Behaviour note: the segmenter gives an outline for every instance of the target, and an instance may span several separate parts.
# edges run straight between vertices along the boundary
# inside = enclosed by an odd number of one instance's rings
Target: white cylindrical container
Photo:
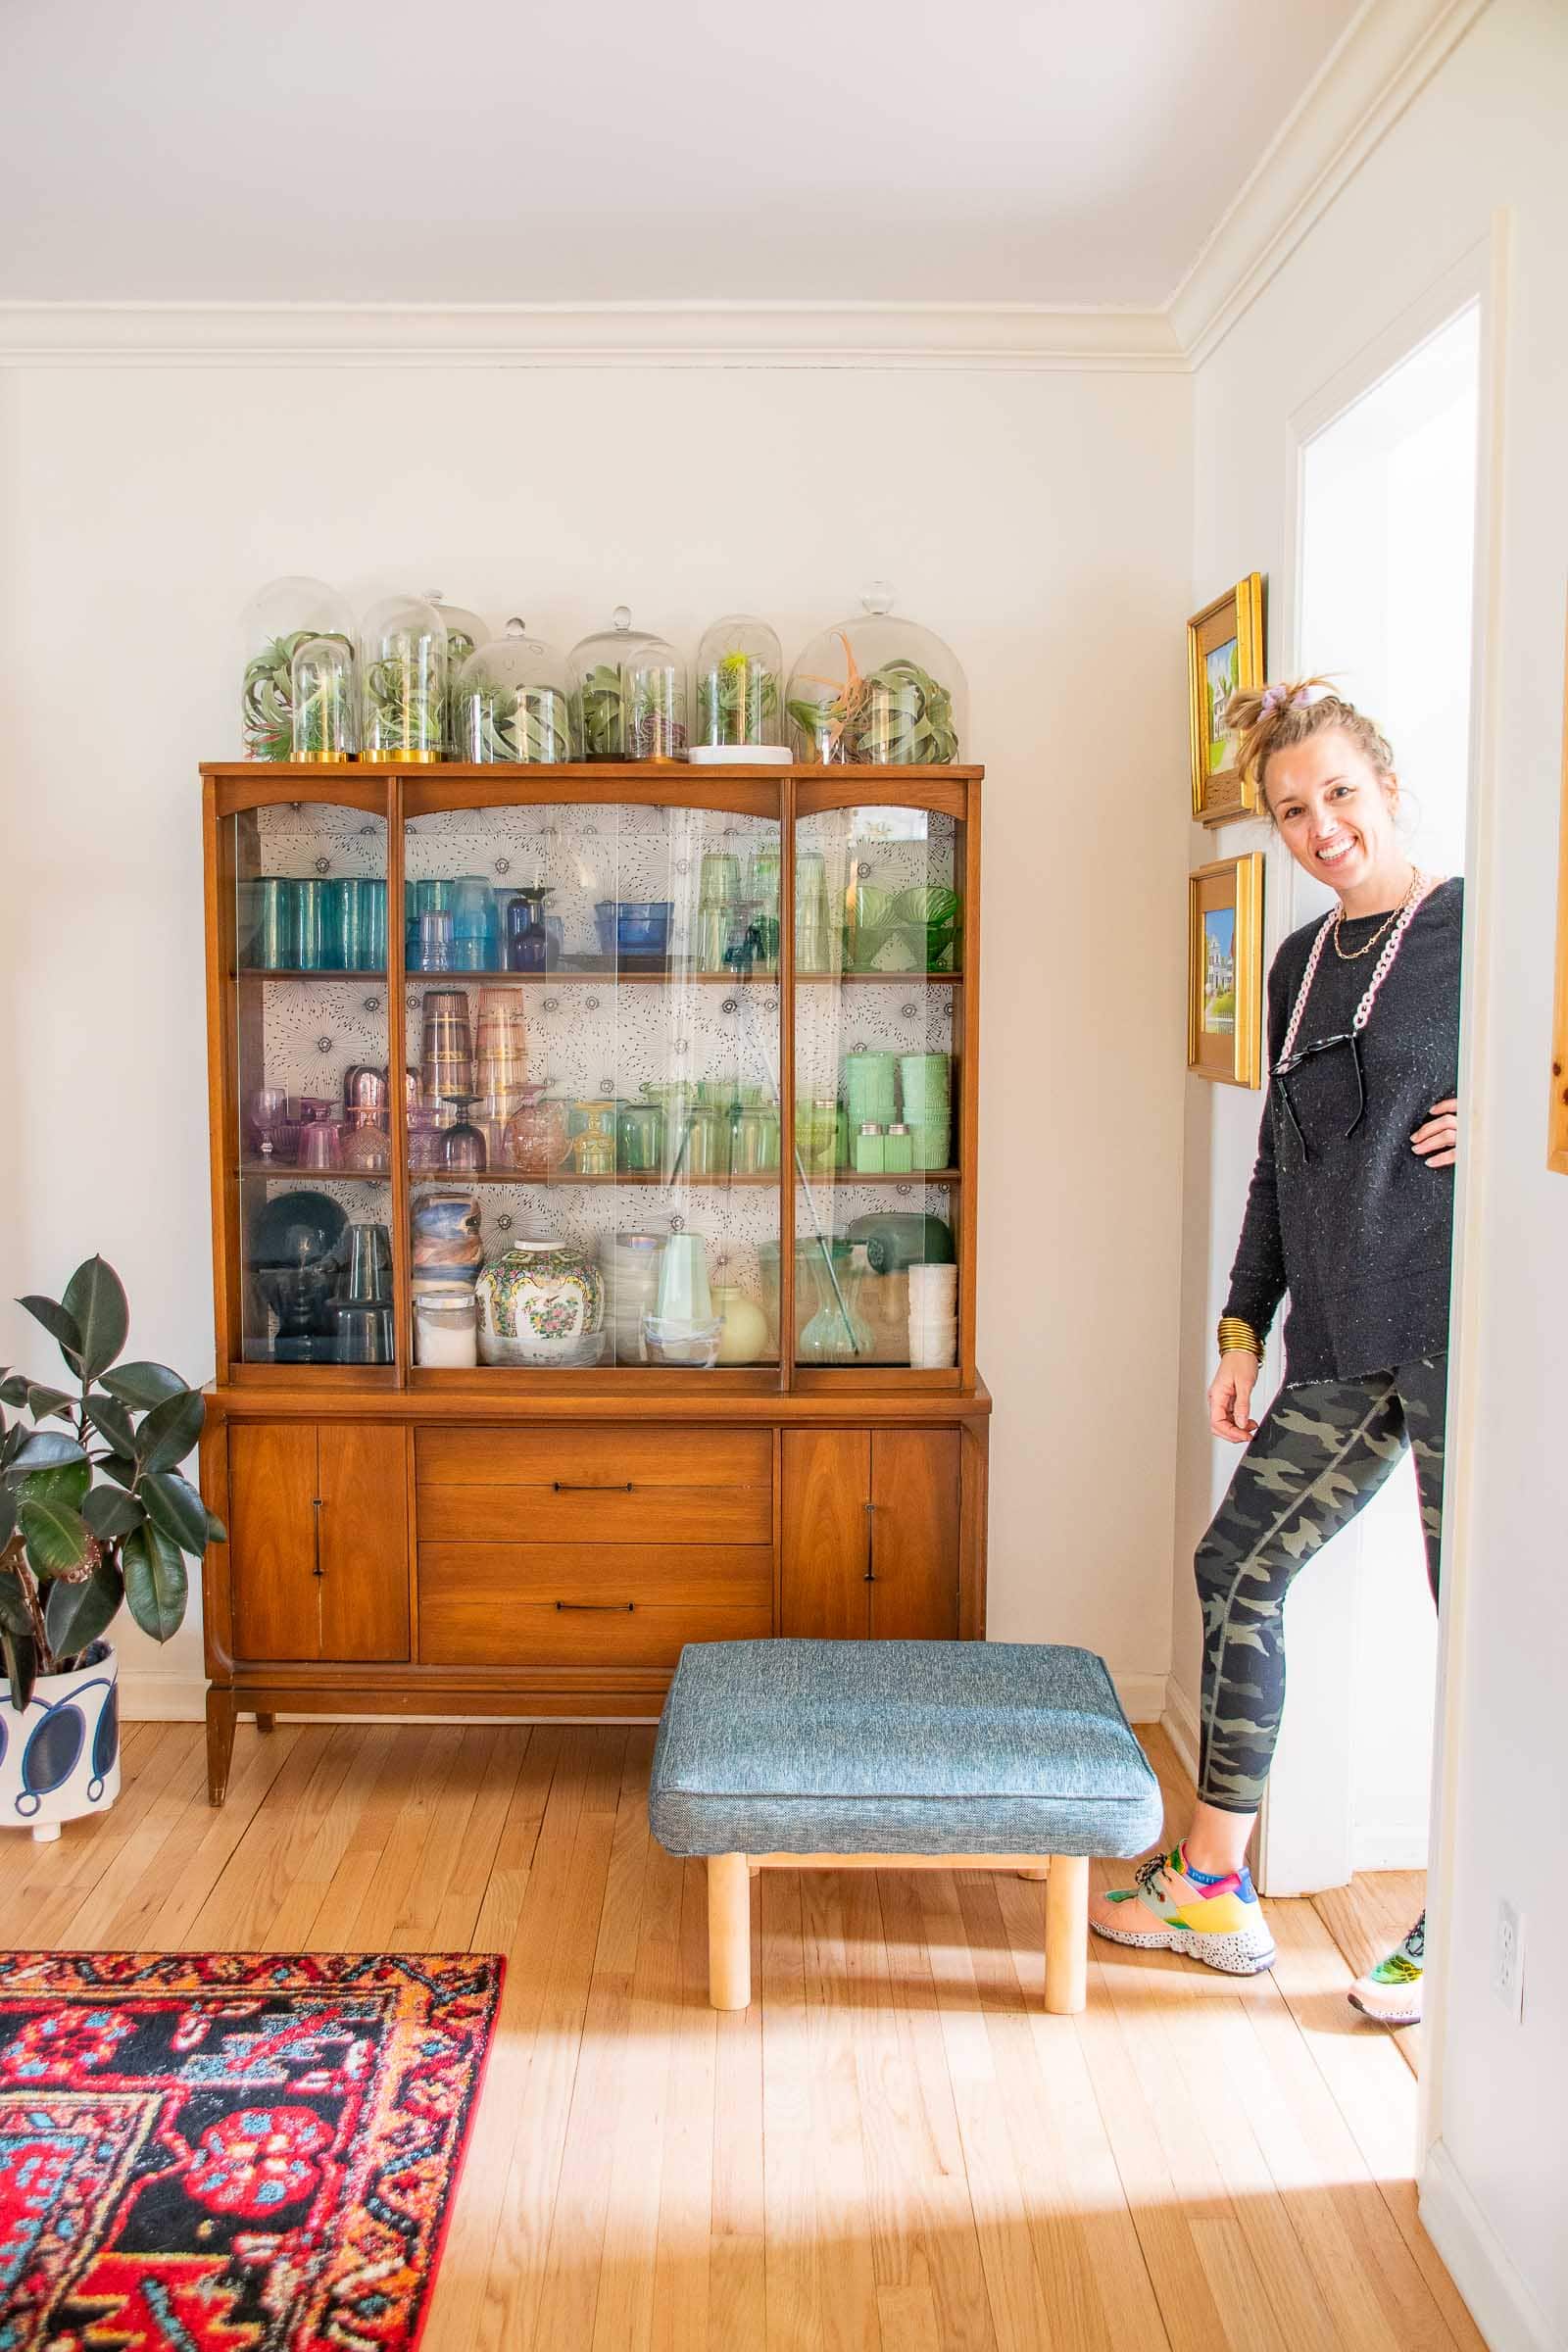
[[[477,1364],[477,1318],[473,1291],[451,1291],[417,1295],[414,1299],[416,1362],[424,1367],[472,1368]]]

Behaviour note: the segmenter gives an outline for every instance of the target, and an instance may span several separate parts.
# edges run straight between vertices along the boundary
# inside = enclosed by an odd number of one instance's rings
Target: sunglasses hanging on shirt
[[[1367,1104],[1365,1075],[1360,1037],[1370,1018],[1377,995],[1395,960],[1411,920],[1437,882],[1417,869],[1353,1016],[1350,1030],[1309,1044],[1297,1051],[1296,1041],[1322,952],[1344,917],[1343,906],[1326,917],[1314,940],[1278,1058],[1271,1068],[1271,1077],[1279,1081],[1280,1100],[1301,1150],[1303,1161],[1312,1156],[1286,1081],[1311,1057],[1347,1046],[1350,1048],[1356,1080],[1358,1102],[1357,1113],[1345,1133],[1346,1140],[1356,1132],[1364,1118]]]

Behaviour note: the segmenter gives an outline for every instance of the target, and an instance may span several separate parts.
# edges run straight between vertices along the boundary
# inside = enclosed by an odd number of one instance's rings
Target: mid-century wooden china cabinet
[[[223,1800],[237,1712],[654,1719],[684,1642],[772,1635],[978,1637],[984,1629],[988,1396],[974,1363],[981,770],[973,767],[233,763],[203,768],[217,1364],[202,1453],[203,1494],[230,1531],[205,1567],[210,1793]]]

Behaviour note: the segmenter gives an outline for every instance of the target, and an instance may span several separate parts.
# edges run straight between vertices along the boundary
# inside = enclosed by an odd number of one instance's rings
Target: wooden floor
[[[1333,2346],[1481,2352],[1481,2339],[1415,2216],[1415,2082],[1395,2037],[1356,2019],[1342,1997],[1350,1968],[1311,1902],[1270,1905],[1280,1960],[1265,1977],[1227,1981],[1185,1962],[1095,1944],[1087,2013],[1059,2020],[1041,2011],[1043,1887],[948,1874],[763,1874],[756,1883],[758,2001],[722,2017],[707,2006],[705,1875],[650,1843],[644,1805],[652,1734],[572,1727],[293,1727],[264,1738],[243,1724],[227,1808],[208,1809],[196,1727],[131,1726],[120,1805],[45,1847],[14,1835],[0,1845],[0,1889],[11,1941],[34,1947],[488,1948],[510,1955],[501,2027],[421,2352],[968,2352],[968,2348],[1303,2352]],[[1158,1733],[1148,1738],[1173,1814],[1190,1796]]]

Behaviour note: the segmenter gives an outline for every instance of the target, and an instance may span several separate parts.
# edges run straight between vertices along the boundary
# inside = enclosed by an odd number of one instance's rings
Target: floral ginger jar
[[[581,1360],[605,1327],[605,1289],[597,1260],[575,1246],[552,1237],[521,1241],[486,1263],[476,1282],[477,1345],[480,1361],[488,1365],[551,1366]]]

